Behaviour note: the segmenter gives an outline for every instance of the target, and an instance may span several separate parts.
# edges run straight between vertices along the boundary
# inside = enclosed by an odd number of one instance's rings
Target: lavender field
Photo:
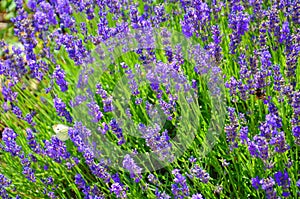
[[[294,0],[120,0],[1,0],[0,5],[0,198],[103,199],[125,198],[132,199],[213,199],[300,198],[300,0]]]

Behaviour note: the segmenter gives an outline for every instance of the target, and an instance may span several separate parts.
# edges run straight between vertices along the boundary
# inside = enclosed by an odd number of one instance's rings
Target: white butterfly
[[[53,125],[52,127],[54,131],[56,134],[56,136],[59,140],[64,141],[68,140],[69,138],[68,131],[69,127],[65,125],[61,124],[55,124],[57,125]]]

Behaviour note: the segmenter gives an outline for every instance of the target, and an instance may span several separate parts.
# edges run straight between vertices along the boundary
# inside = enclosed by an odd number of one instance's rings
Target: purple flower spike
[[[138,166],[130,156],[130,155],[127,154],[124,158],[123,163],[123,167],[129,171],[130,173],[130,177],[134,179],[136,183],[140,181],[141,177],[142,177],[141,174],[142,169]]]
[[[53,78],[56,79],[56,82],[59,86],[62,92],[64,92],[68,90],[68,84],[65,79],[65,73],[63,69],[60,69],[62,68],[58,65],[57,65],[55,70],[53,74]]]

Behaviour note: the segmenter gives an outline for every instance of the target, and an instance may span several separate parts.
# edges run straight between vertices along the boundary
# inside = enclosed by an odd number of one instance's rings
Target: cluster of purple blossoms
[[[45,146],[43,147],[45,148],[44,151],[45,155],[46,155],[52,159],[56,162],[60,163],[64,160],[68,160],[70,158],[70,154],[67,150],[67,148],[65,142],[62,141],[57,138],[57,137],[54,136],[50,139],[52,140],[45,140],[44,143]]]
[[[161,183],[157,177],[153,174],[151,174],[153,173],[149,174],[147,178],[149,182],[153,184],[158,186],[162,184]]]
[[[0,59],[0,75],[5,75],[6,78],[10,80],[9,84],[9,87],[11,87],[21,80],[20,79],[29,71],[26,68],[26,63],[23,57],[24,53],[21,49],[14,46],[13,46],[11,51],[8,46],[5,42],[1,41],[0,42],[0,46],[3,53],[3,55],[4,59]]]
[[[95,154],[96,151],[92,148],[90,146],[87,140],[87,136],[88,138],[91,134],[91,131],[84,126],[79,122],[74,123],[74,127],[69,129],[69,135],[71,140],[77,148],[78,151],[83,154],[83,156],[85,160],[85,162],[89,167],[93,175],[100,178],[105,180],[106,182],[110,180],[110,175],[107,170],[108,170],[107,166],[103,161],[99,161],[97,164],[95,160],[97,154]],[[77,164],[79,163],[74,162]]]
[[[157,124],[156,123],[154,127],[148,127],[143,124],[140,124],[139,126],[139,130],[142,134],[142,136],[146,141],[147,146],[149,146],[153,152],[157,155],[160,160],[164,160],[171,161],[172,163],[173,158],[174,158],[172,153],[171,152],[172,145],[169,140],[170,140],[170,138],[166,130],[160,134],[160,130],[161,130],[160,126]]]
[[[220,45],[221,41],[222,41],[222,37],[220,33],[220,29],[218,25],[214,25],[216,26],[212,26],[212,34],[213,42],[209,44],[209,46],[208,47],[210,52],[209,52],[215,59],[218,64],[221,61],[222,57],[222,49]]]
[[[253,137],[253,141],[250,141],[248,144],[248,149],[250,153],[251,156],[260,158],[266,162],[269,157],[269,148],[267,139],[263,136],[256,135]]]
[[[71,107],[75,107],[78,106],[87,100],[87,97],[83,95],[77,95],[74,100],[70,100],[69,104]]]
[[[13,105],[12,106],[12,112],[16,115],[18,119],[22,119],[23,118],[21,109],[17,106]]]
[[[75,122],[73,128],[69,128],[68,133],[70,137],[71,140],[77,148],[79,152],[85,152],[83,151],[87,148],[86,143],[86,138],[92,133],[84,126],[83,126],[81,122]]]
[[[182,199],[189,196],[190,194],[189,188],[186,181],[186,178],[181,174],[179,169],[174,169],[172,172],[172,173],[175,177],[173,181],[175,182],[171,185],[171,189],[172,193],[173,194],[175,199]]]
[[[91,101],[91,102],[87,104],[87,106],[89,110],[88,112],[91,117],[92,115],[92,119],[91,121],[95,123],[97,123],[102,119],[103,115],[103,114],[100,110],[100,108],[98,104],[94,101]]]
[[[283,172],[279,171],[276,173],[274,175],[275,182],[279,185],[277,186],[281,186],[283,190],[282,196],[284,197],[288,197],[290,196],[289,189],[291,183],[291,179],[290,179],[287,171],[286,170]]]
[[[104,135],[105,134],[109,131],[109,127],[104,121],[102,124],[102,128],[100,125],[97,130]]]
[[[124,189],[124,187],[117,182],[115,184],[114,182],[111,186],[110,191],[114,193],[115,195],[116,193],[116,197],[119,198],[127,198],[126,189]]]
[[[274,179],[270,177],[269,178],[261,179],[257,176],[256,178],[252,178],[252,185],[255,189],[259,189],[260,187],[264,190],[266,194],[266,198],[269,199],[275,199],[277,198],[277,194],[275,188],[274,190],[275,183]]]
[[[0,197],[4,199],[8,199],[10,198],[5,188],[10,186],[12,183],[11,181],[6,178],[3,174],[0,174]]]
[[[26,166],[23,166],[23,169],[22,174],[25,175],[25,176],[28,180],[32,182],[36,182],[36,178],[34,174],[34,171],[31,167],[30,169],[30,165]]]
[[[159,100],[159,104],[161,108],[164,112],[164,113],[167,117],[168,120],[172,120],[173,119],[172,115],[173,117],[174,106],[175,108],[174,104],[175,106],[175,99],[174,101],[172,100],[171,103],[168,103],[161,99]],[[173,104],[172,102],[173,101]]]
[[[242,36],[248,31],[249,27],[250,19],[249,14],[244,12],[245,8],[241,5],[237,4],[231,8],[231,12],[229,16],[229,28],[231,28],[233,32],[230,35],[230,53],[235,54],[238,45],[241,41]]]
[[[292,127],[292,131],[295,141],[296,144],[299,145],[300,145],[300,92],[295,92],[293,95],[291,105],[293,109],[293,116],[291,120]]]
[[[195,194],[191,196],[193,197],[190,199],[203,199],[203,196],[202,195],[198,193],[199,194]]]
[[[3,132],[2,133],[2,141],[4,142],[5,146],[2,146],[0,143],[0,148],[5,151],[10,153],[13,156],[19,156],[21,153],[22,147],[20,146],[16,143],[16,139],[18,135],[14,132],[14,130],[9,128],[5,128]]]
[[[235,109],[230,107],[228,109],[230,124],[226,126],[225,127],[225,131],[227,139],[227,141],[230,145],[230,149],[237,148],[238,144],[237,140],[236,139],[238,135],[238,129],[239,125],[237,117],[235,115]]]
[[[56,97],[55,97],[53,101],[54,102],[54,106],[56,109],[58,116],[65,117],[67,121],[67,122],[72,123],[73,119],[69,112],[67,111],[66,106],[66,105],[60,98]]]
[[[24,51],[13,47],[13,53],[9,54],[4,51],[5,59],[0,61],[0,75],[6,75],[10,81],[8,86],[4,85],[2,91],[5,101],[4,110],[9,110],[7,101],[14,102],[17,97],[17,93],[13,91],[13,87],[23,75],[30,71],[31,76],[41,81],[48,70],[48,65],[38,57],[50,58],[56,66],[54,56],[50,53],[49,38],[56,40],[56,50],[64,47],[72,60],[78,65],[90,54],[85,45],[91,41],[95,44],[113,36],[127,25],[117,24],[117,28],[110,27],[107,18],[111,15],[115,23],[122,17],[127,22],[125,13],[129,11],[132,28],[148,27],[153,24],[158,26],[167,19],[164,5],[156,6],[145,4],[143,14],[138,13],[138,6],[134,5],[129,8],[126,1],[75,1],[71,0],[53,1],[44,1],[28,0],[28,7],[33,13],[29,15],[23,8],[23,0],[16,1],[18,15],[13,20],[16,33],[24,47]],[[227,84],[233,95],[238,91],[243,100],[248,99],[248,93],[254,94],[254,89],[263,89],[269,85],[271,61],[271,55],[267,49],[268,39],[274,36],[285,46],[287,68],[286,75],[290,80],[292,91],[295,87],[294,77],[299,51],[299,30],[292,29],[292,24],[299,24],[299,3],[287,1],[278,1],[267,11],[263,11],[263,0],[246,2],[234,1],[228,5],[231,10],[229,18],[229,26],[232,30],[230,45],[230,53],[235,53],[244,34],[249,28],[250,18],[246,11],[249,6],[253,7],[253,15],[251,20],[256,21],[263,19],[261,24],[259,40],[261,47],[259,54],[261,63],[261,70],[250,60],[251,69],[256,68],[250,71],[243,55],[240,55],[240,80],[234,79]],[[248,144],[251,155],[267,160],[272,145],[276,152],[283,153],[289,149],[278,113],[270,111],[260,128],[260,135],[255,135],[252,142],[248,137],[248,126],[241,127],[239,131],[241,143]],[[221,7],[217,8],[218,4],[223,5],[213,0],[214,8],[210,9],[207,4],[198,0],[187,1],[181,0],[181,5],[185,13],[182,22],[182,31],[187,37],[191,37],[195,33],[203,42],[207,40],[211,15],[220,11]],[[75,123],[75,128],[70,130],[71,139],[82,153],[87,164],[95,175],[104,179],[108,179],[105,166],[101,163],[94,163],[95,154],[88,148],[81,133],[87,130]],[[68,157],[65,146],[56,139],[45,143],[45,152],[43,152],[30,129],[27,129],[27,140],[30,148],[36,153],[45,153],[55,159]],[[18,155],[22,158],[23,172],[27,178],[34,181],[33,171],[30,167],[29,160],[19,153],[21,149],[16,143],[16,134],[10,129],[5,129],[3,133],[3,141],[6,146],[0,147],[14,156]],[[159,133],[160,129],[146,129],[145,137],[148,146],[166,157],[171,146],[167,132]],[[97,36],[89,35],[87,24],[82,24],[81,28],[85,39],[72,35],[77,33],[73,13],[78,12],[85,13],[88,20],[92,20],[95,16],[94,10],[99,10],[99,19]],[[169,95],[169,102],[163,100],[160,86],[166,78],[154,78],[151,85],[160,100],[160,104],[166,115],[170,116],[176,97]],[[299,109],[299,98],[298,93],[293,93],[290,100],[293,108],[292,129],[296,144],[300,144]],[[211,30],[213,42],[209,47],[216,60],[220,61],[222,56],[220,44],[221,39],[219,26],[213,26]],[[230,124],[225,129],[229,141],[235,146],[238,133],[238,121],[230,109]],[[62,92],[67,91],[68,85],[65,79],[65,72],[58,66],[52,75]],[[259,180],[255,185],[260,186],[265,190],[269,198],[275,197],[274,182],[272,178]],[[277,172],[274,176],[275,181],[285,192],[290,185],[290,180],[286,172]],[[59,116],[65,117],[72,124],[72,118],[61,99],[55,97],[54,104]],[[273,66],[274,89],[281,92],[285,83],[278,67]],[[11,103],[11,110],[18,118],[26,120],[29,124],[33,124],[32,119],[34,114],[29,113],[24,118],[21,109],[16,105]],[[120,181],[115,181],[110,190],[120,198],[126,198],[126,191]],[[113,111],[112,100],[105,92],[101,91],[104,112]],[[93,189],[88,187],[82,177],[77,175],[75,180],[77,185],[83,189],[86,198],[95,197],[87,194]],[[103,115],[95,101],[89,104],[91,114],[95,116],[94,121],[100,121]],[[168,56],[171,63],[172,57],[175,64],[167,64],[163,67],[179,70],[181,59],[174,58],[178,53],[172,56],[169,52]],[[116,122],[111,122],[110,126],[119,139],[119,143],[124,141],[121,129]],[[176,171],[175,186],[171,188],[176,192],[180,186],[184,186],[185,182],[184,177]],[[145,53],[140,52],[141,60],[152,61],[153,51],[149,50]],[[139,94],[138,87],[136,82],[130,82],[133,94]],[[283,21],[280,30],[279,8],[285,15],[286,21]],[[44,41],[40,55],[34,49],[40,41]],[[201,169],[194,167],[194,176],[205,176]],[[158,198],[171,198],[166,193],[155,192]],[[158,73],[168,77],[170,73],[166,70],[162,70]],[[49,35],[52,26],[55,28],[60,27],[53,34]],[[104,134],[110,128],[105,124],[102,129]],[[82,97],[76,99],[76,104],[86,100]],[[201,194],[195,194],[191,198],[202,198]],[[177,86],[179,89],[182,78],[180,76]],[[134,165],[129,156],[126,160]],[[199,74],[200,69],[196,66],[195,71]],[[182,86],[189,90],[188,83]],[[53,197],[54,192],[49,192],[49,197]],[[165,85],[167,93],[170,85]],[[288,193],[284,192],[282,196],[287,197]],[[140,97],[136,102],[141,103]],[[160,67],[162,63],[156,63]],[[6,51],[6,47],[2,48]]]
[[[284,132],[280,131],[282,127],[282,120],[279,115],[276,106],[272,103],[268,103],[270,113],[266,116],[266,121],[259,127],[261,132],[261,135],[268,139],[270,144],[271,145],[275,146],[275,151],[279,153],[283,153],[289,149],[289,147],[286,142]]]
[[[131,69],[126,69],[125,73],[127,77],[129,86],[131,90],[131,92],[133,96],[138,96],[136,95],[140,94],[140,92],[138,86],[138,85],[135,79],[135,75],[132,71]],[[123,69],[125,66],[124,62],[122,65]]]
[[[53,78],[56,80],[57,86],[58,84],[62,92],[64,92],[68,90],[68,84],[66,80],[65,79],[65,73],[63,69],[58,65],[57,65],[53,74]]]
[[[36,140],[32,130],[28,128],[27,130],[26,128],[26,136],[27,142],[32,151],[37,154],[42,154],[43,152],[41,147],[40,144],[38,144]]]
[[[230,93],[233,98],[232,102],[236,102],[237,98],[236,98],[238,91],[241,99],[246,100],[249,98],[249,94],[255,94],[259,90],[261,94],[265,94],[265,88],[271,84],[270,77],[272,76],[272,72],[271,68],[272,66],[271,59],[271,55],[267,49],[261,52],[257,52],[257,56],[260,56],[261,66],[259,69],[257,66],[258,64],[253,59],[249,59],[250,65],[250,69],[244,54],[240,54],[238,63],[240,67],[240,79],[237,80],[236,78],[232,77],[225,84],[226,88],[230,89]]]
[[[23,113],[21,109],[16,105],[12,103],[11,102],[11,107],[10,107],[12,112],[17,118],[25,121],[32,126],[35,126],[36,124],[37,123],[33,122],[33,118],[36,113],[36,111],[31,111],[31,112],[26,114],[24,118],[23,115]],[[3,105],[5,106],[5,102]],[[4,109],[6,112],[5,108]]]
[[[118,140],[118,145],[121,145],[125,143],[126,142],[124,137],[122,128],[120,128],[118,123],[117,123],[116,119],[112,119],[110,122],[110,125],[111,129],[116,136],[117,136]]]
[[[158,188],[156,188],[155,193],[157,199],[171,199],[172,197],[166,193],[165,194],[165,190],[164,192],[160,192]]]
[[[100,191],[96,185],[93,187],[89,186],[83,178],[82,175],[77,173],[75,176],[75,183],[80,190],[82,190],[83,195],[84,193],[84,198],[87,199],[91,198],[100,199],[104,199],[103,195]]]
[[[15,102],[17,99],[18,93],[13,91],[11,86],[6,87],[5,85],[1,85],[2,87],[2,94],[5,102]]]
[[[124,184],[122,183],[118,173],[111,175],[111,179],[113,180],[113,184],[110,186],[110,190],[111,192],[116,194],[117,198],[127,198],[127,196],[126,192],[128,188],[124,186]]]
[[[239,83],[236,79],[236,78],[232,76],[227,82],[226,80],[225,87],[229,89],[230,95],[232,99],[232,102],[236,102],[237,100],[236,96],[237,96],[238,89],[238,85]]]
[[[66,34],[63,34],[56,32],[56,34],[52,35],[53,39],[55,39],[57,47],[56,46],[56,50],[59,50],[61,47],[62,46],[65,48],[68,53],[69,57],[74,61],[76,65],[80,65],[84,63],[86,58],[87,58],[90,56],[90,52],[88,52],[86,48],[85,48],[82,40],[77,38],[76,36]]]
[[[206,25],[210,22],[211,17],[210,16],[211,10],[207,4],[207,3],[198,0],[195,0],[191,1],[189,6],[185,7],[185,14],[183,19],[181,22],[182,29],[182,33],[188,38],[193,36],[195,34],[196,37],[201,37],[202,41],[206,41],[207,39],[206,31],[205,27],[210,27]]]
[[[134,179],[137,184],[141,179],[142,178],[141,174],[142,168],[141,168],[134,162],[133,158],[129,157],[131,156],[127,154],[124,158],[123,162],[122,165],[123,163],[123,168],[124,168],[130,172],[130,177]]]
[[[168,17],[166,14],[164,5],[157,5],[159,6],[154,6],[153,12],[154,14],[155,15],[151,17],[151,23],[155,25],[155,27],[159,27],[161,23],[167,21]]]
[[[101,84],[97,84],[96,86],[97,90],[96,89],[96,94],[100,95],[102,99],[103,107],[104,112],[112,112],[114,109],[112,102],[113,99],[112,96],[108,96],[107,91],[103,89],[102,85]]]
[[[4,151],[9,152],[12,156],[16,156],[20,157],[22,166],[23,166],[23,170],[22,172],[29,181],[35,182],[36,180],[36,178],[34,174],[34,170],[31,168],[30,167],[30,162],[28,158],[26,158],[24,154],[21,150],[23,148],[16,143],[16,139],[18,135],[11,129],[7,128],[5,128],[2,135],[2,139],[4,142],[5,146],[0,145],[0,146]],[[31,159],[33,162],[36,161],[34,156],[32,154],[31,158],[32,157]]]
[[[190,170],[190,174],[188,174],[188,177],[192,179],[197,178],[195,179],[199,179],[202,182],[206,184],[209,182],[210,177],[209,173],[208,173],[197,164],[195,164]]]
[[[273,87],[275,91],[277,91],[279,93],[279,97],[278,101],[281,102],[283,102],[284,101],[283,96],[283,92],[285,81],[282,74],[281,74],[280,70],[280,66],[278,65],[274,65],[273,68],[273,75],[274,83],[274,87]]]

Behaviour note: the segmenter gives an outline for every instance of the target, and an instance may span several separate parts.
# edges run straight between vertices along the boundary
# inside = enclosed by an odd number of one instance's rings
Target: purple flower
[[[247,144],[250,139],[248,137],[248,126],[244,126],[246,127],[241,127],[240,132],[240,139],[242,144]]]
[[[96,86],[97,90],[96,89],[96,94],[100,95],[103,99],[106,99],[107,97],[107,92],[103,89],[101,84],[97,84]]]
[[[245,34],[245,32],[247,32],[249,28],[250,18],[248,14],[243,12],[245,7],[238,5],[234,7],[233,7],[229,16],[229,26],[233,31],[231,35],[230,33],[230,52],[233,54],[235,54],[236,49],[241,40],[241,36]]]
[[[283,153],[287,151],[290,147],[286,144],[285,136],[284,132],[280,132],[274,131],[273,134],[272,139],[271,137],[270,144],[274,146],[275,146],[275,151],[279,153]]]
[[[47,195],[50,199],[54,199],[58,197],[55,196],[55,193],[50,191],[50,192],[47,193]]]
[[[203,199],[203,196],[199,193],[197,194],[192,195],[192,199]]]
[[[262,179],[261,178],[260,183],[262,188],[266,193],[266,197],[271,199],[272,198],[276,198],[276,194],[277,195],[275,190],[274,188],[275,182],[273,178],[269,177],[270,178]]]
[[[18,119],[22,119],[23,118],[22,113],[22,112],[18,106],[12,105],[12,112],[16,115]]]
[[[77,188],[84,189],[85,189],[87,185],[85,180],[83,179],[82,175],[77,173],[75,176],[75,184],[79,187]]]
[[[113,181],[119,183],[120,185],[124,185],[121,183],[121,180],[118,173],[116,173],[111,176],[111,177]]]
[[[291,183],[291,179],[290,179],[287,171],[286,170],[283,172],[279,171],[274,174],[274,176],[275,182],[285,190],[289,188]]]
[[[37,4],[36,0],[29,0],[27,4],[28,8],[29,8],[33,11],[35,11],[37,6]]]
[[[198,179],[202,182],[206,184],[207,184],[210,178],[210,177],[209,173],[208,173],[197,164],[195,164],[190,170],[190,176],[188,176],[192,178],[194,177]]]
[[[61,161],[69,159],[70,155],[70,154],[67,150],[65,143],[57,138],[57,137],[54,136],[50,139],[52,140],[46,140],[44,141],[45,145],[44,147],[45,147],[44,153],[49,157],[55,161],[59,163],[63,162]]]
[[[25,176],[26,178],[32,182],[36,182],[36,177],[35,177],[33,169],[32,170],[29,166],[26,166],[23,168],[23,172],[22,172]]]
[[[103,179],[107,184],[110,181],[111,177],[112,176],[108,173],[107,169],[108,170],[107,166],[103,161],[102,159],[99,163],[95,163],[94,160],[89,166],[89,167],[93,175],[95,175],[97,177]]]
[[[89,136],[91,135],[91,131],[84,126],[83,126],[81,122],[76,122],[73,128],[69,128],[68,133],[70,137],[71,140],[78,149],[79,152],[84,152],[84,151],[87,147],[86,140],[87,136]]]
[[[6,178],[3,174],[0,174],[0,197],[4,199],[9,199],[10,197],[8,195],[6,188],[10,186],[12,183],[11,181]]]
[[[164,160],[171,161],[172,163],[173,157],[174,159],[172,152],[171,154],[171,149],[172,145],[169,140],[170,138],[168,135],[167,131],[165,131],[161,134],[159,133],[161,129],[160,128],[158,124],[154,124],[156,125],[152,127],[147,127],[143,124],[140,124],[139,127],[139,131],[143,132],[142,133],[142,137],[146,139],[146,143],[148,147],[149,146],[155,154],[157,154],[159,159],[163,161]]]
[[[252,185],[256,190],[259,189],[260,185],[260,179],[257,175],[256,177],[251,179]]]
[[[237,140],[236,142],[237,134],[237,130],[239,126],[238,121],[235,115],[235,109],[230,107],[228,107],[228,111],[230,123],[229,125],[225,126],[225,130],[227,138],[227,142],[231,143],[230,144],[230,149],[238,147],[237,146]]]
[[[78,95],[78,97],[77,95],[73,101],[71,100],[70,99],[70,103],[69,103],[71,107],[75,107],[81,104],[87,100],[87,97],[83,95]]]
[[[0,145],[0,146],[4,151],[9,152],[12,156],[16,156],[20,154],[22,147],[20,146],[16,143],[16,139],[18,135],[11,129],[6,127],[2,133],[2,139],[5,145],[5,146]]]
[[[171,196],[170,196],[164,192],[161,193],[158,189],[159,188],[156,188],[155,193],[157,199],[171,199]]]
[[[279,40],[280,43],[287,42],[288,42],[288,38],[289,39],[288,37],[290,36],[290,30],[289,23],[290,22],[286,21],[282,24],[281,34]]]
[[[113,100],[111,96],[110,97],[106,97],[108,98],[102,100],[103,104],[103,108],[104,112],[112,112],[114,109],[114,107],[112,103]]]
[[[29,129],[26,129],[27,138],[27,142],[29,146],[35,153],[40,154],[42,153],[42,151],[41,147],[37,142],[34,135],[33,136],[33,132],[32,130],[28,128]]]
[[[26,114],[25,118],[22,118],[27,122],[29,123],[27,124],[31,124],[33,126],[37,125],[35,124],[37,123],[33,122],[33,118],[36,114],[36,111],[31,111],[31,112]]]
[[[285,81],[280,71],[280,67],[279,65],[275,65],[273,66],[273,70],[274,86],[274,90],[279,91],[279,92],[283,90],[283,86],[285,82]]]
[[[93,150],[92,150],[89,148],[85,148],[83,154],[83,156],[87,165],[91,165],[93,163],[95,156]]]
[[[268,143],[265,137],[261,136],[259,136],[255,135],[252,142],[251,140],[248,144],[248,149],[251,155],[252,156],[260,158],[263,160],[267,160],[269,157],[269,150]]]
[[[139,182],[142,177],[141,174],[142,169],[138,166],[130,156],[130,155],[126,154],[128,155],[125,155],[123,162],[123,168],[127,169],[130,173],[130,177],[134,179],[136,183]]]
[[[65,104],[60,98],[56,97],[55,97],[53,101],[54,101],[54,105],[58,114],[58,116],[61,116],[66,118],[67,122],[72,123],[73,120],[70,114],[66,109],[66,105]]]
[[[100,107],[98,105],[95,101],[91,101],[91,102],[87,104],[88,109],[89,107],[89,111],[88,113],[94,118],[91,121],[95,123],[99,122],[102,119],[103,115],[101,111],[100,112]]]
[[[118,123],[117,123],[116,119],[112,119],[110,122],[111,129],[117,137],[118,139],[118,144],[121,145],[125,143],[125,139],[123,135],[123,131],[122,128],[120,128]]]
[[[88,185],[82,176],[82,175],[77,173],[75,176],[75,183],[79,189],[81,189],[83,193],[85,196],[85,198],[95,198],[91,196],[93,195],[90,185],[89,187]]]
[[[167,17],[165,11],[164,5],[156,5],[158,6],[154,6],[154,13],[155,15],[151,17],[152,23],[153,23],[155,27],[159,27],[161,23],[167,20]]]
[[[155,175],[151,173],[152,174],[149,174],[147,178],[149,181],[149,182],[153,183],[153,184],[158,186],[159,184],[160,186],[160,181],[159,180]]]
[[[56,79],[56,82],[59,86],[62,92],[64,92],[68,90],[68,84],[65,79],[65,73],[63,69],[60,69],[62,68],[58,65],[57,65],[54,72],[53,73],[53,78]]]
[[[186,178],[181,174],[179,169],[174,169],[172,172],[172,173],[175,177],[173,181],[175,182],[171,185],[171,190],[173,194],[175,199],[187,197],[190,195],[189,189],[187,185]]]
[[[9,187],[12,183],[11,181],[2,174],[0,174],[0,183],[1,187],[0,185],[1,188],[5,187]]]
[[[216,26],[212,26],[212,35],[213,41],[209,46],[210,52],[215,58],[217,62],[220,62],[222,58],[222,53],[221,55],[222,49],[220,45],[222,38],[222,36],[220,34],[220,30],[218,25],[214,25]]]
[[[12,102],[16,101],[17,96],[18,94],[17,92],[13,92],[11,89],[11,87],[6,87],[5,85],[1,85],[2,87],[2,94],[4,98],[5,101],[9,101]]]
[[[103,134],[106,134],[108,132],[109,128],[109,127],[104,121],[102,124],[102,127],[98,127],[98,129],[97,130]]]
[[[127,198],[126,191],[123,186],[122,186],[118,183],[113,183],[111,186],[110,191],[114,193],[115,193],[117,198]]]
[[[189,158],[189,160],[191,163],[195,163],[197,159],[198,158],[196,158],[192,156]]]

